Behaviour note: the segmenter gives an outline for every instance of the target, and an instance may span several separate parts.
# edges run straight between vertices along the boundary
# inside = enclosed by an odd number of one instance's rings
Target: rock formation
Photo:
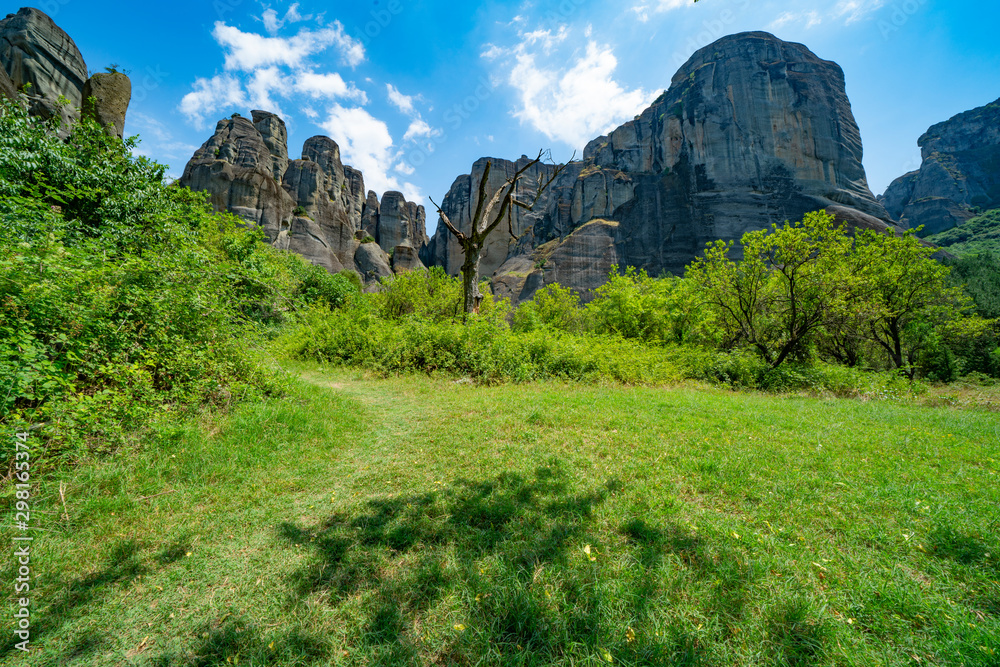
[[[13,100],[17,98],[17,90],[4,67],[0,67],[0,96]]]
[[[214,135],[192,156],[180,181],[180,185],[209,193],[213,206],[219,211],[230,211],[251,224],[260,226],[274,247],[290,250],[333,273],[346,269],[356,271],[369,282],[392,274],[389,253],[401,245],[418,253],[426,243],[423,207],[406,201],[400,193],[386,192],[381,203],[374,192],[366,192],[362,173],[342,163],[339,145],[329,137],[317,136],[305,140],[301,159],[289,160],[286,125],[278,116],[264,111],[252,111],[252,120],[236,115],[218,122]],[[404,262],[405,269],[420,268],[417,262]],[[377,242],[364,243],[368,235]]]
[[[738,240],[744,232],[799,218],[808,211],[826,208],[855,225],[886,230],[893,222],[869,190],[862,164],[862,142],[845,90],[844,74],[837,64],[819,59],[803,45],[784,42],[767,33],[754,32],[725,37],[695,53],[673,78],[670,88],[638,117],[586,146],[581,163],[569,165],[532,212],[516,211],[512,234],[496,232],[482,260],[482,275],[493,273],[496,292],[516,299],[529,297],[538,287],[555,281],[581,291],[584,295],[603,282],[611,265],[642,267],[653,275],[665,272],[679,273],[711,240]],[[479,160],[469,175],[459,176],[441,205],[452,221],[469,227],[470,209],[486,160]],[[462,253],[441,223],[422,258],[457,274]],[[523,161],[493,160],[494,188]],[[553,168],[539,166],[523,184],[528,192]]]
[[[96,74],[85,83],[83,90],[84,110],[89,114],[103,127],[109,135],[122,139],[124,135],[124,125],[127,111],[131,97],[131,82],[128,76],[120,72]],[[94,101],[91,107],[91,97]]]
[[[59,117],[65,127],[79,118],[79,111],[90,96],[97,98],[94,107],[88,110],[102,125],[114,128],[108,132],[119,138],[123,137],[125,117],[131,95],[131,84],[127,76],[121,73],[98,74],[89,79],[86,64],[74,41],[45,13],[35,8],[21,8],[17,14],[8,14],[0,23],[0,64],[5,74],[0,77],[0,92],[6,94],[6,78],[17,89],[26,95],[30,113],[45,118]],[[68,104],[60,104],[60,98],[68,99]]]
[[[899,221],[901,226],[912,228],[923,225],[925,234],[934,234],[962,224],[975,215],[978,209],[986,210],[1000,207],[1000,99],[988,105],[968,111],[933,126],[918,140],[922,156],[922,167],[895,180],[879,199],[891,216]]]

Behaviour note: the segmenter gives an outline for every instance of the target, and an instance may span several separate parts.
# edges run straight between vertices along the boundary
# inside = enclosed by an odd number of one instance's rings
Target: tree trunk
[[[478,315],[483,297],[479,289],[479,275],[480,253],[477,249],[470,253],[466,253],[467,258],[466,262],[462,267],[464,302],[464,308],[466,315],[474,313]]]

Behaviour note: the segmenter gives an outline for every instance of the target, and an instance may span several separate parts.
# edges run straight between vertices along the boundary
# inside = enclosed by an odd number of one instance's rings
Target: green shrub
[[[214,213],[205,195],[163,184],[164,167],[131,153],[136,141],[110,139],[92,119],[75,124],[67,141],[58,140],[52,123],[29,117],[16,105],[4,101],[0,114],[0,431],[7,432],[37,424],[44,455],[74,455],[89,450],[108,450],[133,440],[155,415],[195,409],[208,403],[223,404],[283,389],[275,373],[263,370],[257,325],[283,322],[298,309],[315,302],[338,306],[354,288],[349,278],[329,276],[299,258],[261,243],[261,234],[233,216]],[[12,441],[1,433],[3,449]]]

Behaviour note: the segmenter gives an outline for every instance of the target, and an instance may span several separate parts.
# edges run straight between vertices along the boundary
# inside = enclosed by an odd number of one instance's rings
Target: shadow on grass
[[[156,568],[169,567],[188,551],[187,537],[181,537],[154,554],[147,554],[143,546],[134,540],[125,540],[113,547],[103,569],[83,577],[49,583],[34,599],[45,600],[45,606],[33,610],[31,626],[31,643],[36,646],[43,645],[47,637],[58,633],[65,624],[83,616],[113,592],[121,590],[153,570],[143,562],[149,555]],[[95,653],[107,643],[107,638],[92,628],[81,634],[55,661],[55,665],[82,660]],[[19,638],[7,636],[0,657],[19,653],[15,646]]]
[[[743,642],[735,633],[753,596],[750,590],[759,575],[739,553],[674,524],[654,526],[641,517],[628,518],[619,530],[627,545],[605,548],[598,536],[597,510],[621,487],[614,479],[585,490],[572,486],[556,465],[538,469],[532,478],[506,473],[488,481],[459,480],[434,492],[370,501],[360,514],[339,513],[314,526],[282,524],[278,534],[289,543],[313,551],[311,561],[293,574],[294,600],[321,601],[335,608],[348,603],[359,616],[347,650],[357,664],[541,665],[613,660],[625,665],[728,665],[733,657],[709,648],[731,640]],[[775,626],[766,651],[781,664],[812,665],[823,660],[825,638],[807,602],[773,612]],[[667,571],[685,578],[691,590],[708,591],[701,612],[718,619],[714,636],[677,614],[664,619],[669,597]]]

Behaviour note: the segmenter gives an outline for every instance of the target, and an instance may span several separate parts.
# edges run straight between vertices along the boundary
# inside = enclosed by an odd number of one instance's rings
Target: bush
[[[273,250],[234,216],[214,213],[205,195],[163,185],[164,167],[130,153],[136,142],[112,139],[90,118],[74,126],[67,141],[57,139],[53,123],[31,118],[17,105],[4,101],[0,115],[0,430],[5,433],[36,424],[47,455],[111,449],[127,442],[157,414],[194,409],[209,403],[225,405],[244,398],[282,390],[282,380],[262,368],[261,355],[255,351],[259,324],[279,323],[309,303],[339,304],[354,287],[348,278],[329,276],[295,256]],[[3,448],[13,440],[1,434]]]

